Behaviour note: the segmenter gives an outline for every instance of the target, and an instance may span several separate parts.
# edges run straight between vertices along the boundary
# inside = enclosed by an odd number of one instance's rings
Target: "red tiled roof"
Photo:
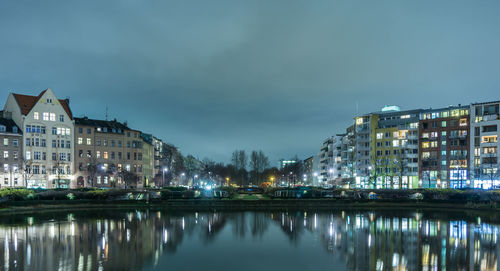
[[[22,115],[27,115],[43,95],[46,91],[47,90],[44,90],[37,96],[26,95],[13,93],[14,97],[16,100],[21,110]],[[58,99],[61,105],[64,109],[70,118],[71,119],[73,119],[72,113],[66,100]]]

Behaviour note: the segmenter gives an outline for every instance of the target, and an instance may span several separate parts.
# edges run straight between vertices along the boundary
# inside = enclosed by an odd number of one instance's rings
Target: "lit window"
[[[83,142],[83,138],[79,137],[78,139],[78,143],[80,146]]]
[[[108,159],[108,152],[106,151],[104,151],[103,154],[104,159]]]
[[[86,140],[87,145],[91,145],[91,140],[92,139],[88,138]]]
[[[100,151],[96,151],[96,157],[99,158],[100,158]]]
[[[422,148],[429,148],[430,145],[429,142],[423,142],[422,144]]]
[[[30,151],[26,151],[26,159],[29,160],[31,159],[31,152]]]
[[[50,121],[56,121],[56,117],[55,113],[50,113]]]
[[[9,144],[9,139],[8,138],[4,138],[3,143],[4,146],[8,146]]]
[[[39,120],[39,112],[34,112],[34,118],[35,120]]]
[[[483,136],[482,139],[482,143],[496,143],[497,141],[497,135],[493,135],[495,136]]]
[[[4,151],[4,155],[3,156],[4,158],[8,158],[9,156],[9,152],[8,151]]]
[[[43,112],[43,119],[44,121],[48,121],[49,119],[49,113],[47,112]]]
[[[446,127],[447,123],[446,121],[442,121],[441,123],[441,127]]]
[[[467,119],[463,118],[464,119],[460,119],[460,124],[458,125],[463,126],[467,126]]]
[[[393,140],[393,141],[392,144],[393,142],[393,147],[399,147],[399,140]]]
[[[356,120],[356,124],[359,125],[363,124],[363,118],[357,118]]]
[[[422,152],[422,158],[430,158],[430,152]]]

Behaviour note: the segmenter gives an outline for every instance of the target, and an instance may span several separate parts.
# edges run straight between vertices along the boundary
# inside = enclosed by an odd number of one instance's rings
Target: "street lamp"
[[[165,172],[169,171],[168,170],[168,168],[164,167],[163,166],[162,173],[162,183],[164,187],[165,185]]]

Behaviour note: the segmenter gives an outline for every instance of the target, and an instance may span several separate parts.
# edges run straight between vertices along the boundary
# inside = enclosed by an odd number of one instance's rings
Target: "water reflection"
[[[166,255],[175,256],[187,238],[204,246],[204,253],[210,254],[210,260],[221,262],[229,260],[224,256],[211,251],[211,247],[219,242],[238,250],[240,245],[255,240],[265,240],[279,247],[291,247],[296,250],[310,250],[307,255],[334,258],[337,266],[316,266],[316,269],[335,270],[342,266],[349,270],[498,270],[500,248],[497,244],[499,226],[494,223],[485,223],[479,218],[449,216],[433,217],[424,213],[352,212],[317,213],[313,212],[258,212],[174,213],[163,211],[103,211],[99,213],[83,212],[64,214],[21,217],[14,217],[0,225],[0,270],[138,270],[146,268],[161,269],[165,267],[161,260]],[[317,252],[307,244],[311,242],[318,242]],[[275,232],[282,233],[283,239],[278,238]],[[261,250],[272,249],[262,245]],[[235,266],[228,266],[229,271]]]

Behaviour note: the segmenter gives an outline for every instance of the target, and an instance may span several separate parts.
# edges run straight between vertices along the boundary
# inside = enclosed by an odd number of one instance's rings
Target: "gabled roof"
[[[38,96],[34,96],[21,94],[13,93],[13,95],[21,110],[22,115],[27,115],[32,109],[40,99],[47,90],[43,90]],[[73,119],[72,113],[70,109],[69,105],[66,100],[58,99],[58,100],[63,108],[70,118],[71,119]]]

